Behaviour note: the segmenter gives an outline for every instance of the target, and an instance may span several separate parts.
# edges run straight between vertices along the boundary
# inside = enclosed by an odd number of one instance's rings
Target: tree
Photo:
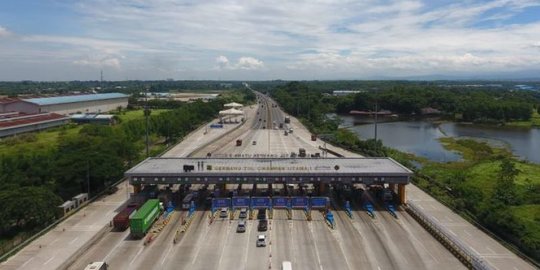
[[[501,161],[500,169],[493,193],[492,199],[492,203],[494,204],[513,205],[517,204],[518,200],[514,180],[515,182],[515,177],[519,174],[519,170],[516,168],[514,163],[510,159],[506,158]]]

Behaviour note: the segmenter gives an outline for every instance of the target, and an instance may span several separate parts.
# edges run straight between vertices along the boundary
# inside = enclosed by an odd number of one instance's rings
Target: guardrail
[[[468,267],[472,269],[483,270],[491,270],[492,268],[486,263],[471,249],[459,239],[453,235],[444,227],[432,217],[427,215],[410,200],[407,203],[406,211],[414,218],[430,233],[449,250],[461,261]]]

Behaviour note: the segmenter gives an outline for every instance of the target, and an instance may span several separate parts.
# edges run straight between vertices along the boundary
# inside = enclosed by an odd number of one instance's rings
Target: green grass
[[[119,114],[116,114],[123,122],[133,120],[139,119],[143,119],[144,118],[144,114],[143,109],[138,109],[140,110],[132,110],[123,112]],[[171,110],[165,109],[152,109],[151,111],[151,115],[158,115],[162,113]]]
[[[540,115],[537,111],[533,111],[531,119],[528,121],[514,121],[506,123],[506,126],[512,127],[527,128],[536,127],[540,127]]]
[[[34,152],[45,151],[54,148],[58,145],[60,135],[71,136],[77,134],[81,130],[82,126],[70,125],[65,126],[38,132],[22,134],[17,136],[7,138],[0,141],[0,155],[4,154],[9,155],[18,152]]]
[[[536,204],[528,205],[515,206],[511,208],[513,216],[517,219],[520,224],[524,226],[523,234],[525,235],[525,241],[538,241],[540,238],[540,205]]]
[[[484,142],[469,139],[463,140],[458,140],[451,138],[445,138],[440,140],[446,149],[456,151],[462,155],[463,160],[455,162],[442,163],[427,161],[422,162],[421,174],[429,176],[436,184],[421,178],[415,178],[416,182],[420,187],[428,189],[431,195],[450,204],[455,203],[455,207],[464,207],[474,215],[483,216],[490,214],[485,210],[485,206],[489,204],[501,169],[502,158],[510,158],[519,172],[515,179],[516,193],[519,201],[524,204],[510,206],[506,212],[514,218],[512,238],[520,241],[519,246],[530,255],[535,253],[531,251],[540,248],[540,206],[534,187],[540,185],[540,164],[529,163],[517,160],[507,149],[492,147]],[[455,198],[449,195],[443,187],[449,185],[456,188],[466,191],[460,194],[461,198]],[[463,176],[463,183],[454,180],[460,180],[455,176]]]
[[[470,140],[458,140],[451,138],[442,138],[441,141],[446,149],[458,152],[463,156],[463,161],[444,163],[428,162],[424,164],[423,173],[432,176],[437,176],[442,179],[447,179],[453,176],[455,173],[462,172],[466,174],[468,183],[484,191],[485,194],[490,194],[499,172],[501,163],[498,157],[504,156],[511,157],[511,153],[507,150],[503,148],[496,148],[490,147],[487,143]],[[514,160],[514,164],[520,172],[516,178],[515,184],[522,187],[529,184],[540,184],[540,165]]]

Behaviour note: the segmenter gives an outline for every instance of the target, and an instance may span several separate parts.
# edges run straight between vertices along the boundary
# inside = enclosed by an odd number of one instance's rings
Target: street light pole
[[[89,162],[87,159],[87,172],[86,176],[87,180],[87,188],[88,198],[90,198],[90,169]]]
[[[149,133],[148,129],[149,123],[149,116],[150,112],[148,108],[148,92],[147,94],[148,89],[146,87],[145,90],[145,103],[144,114],[146,122],[146,126],[145,129],[146,129],[145,133],[146,151],[146,157],[149,157]]]
[[[374,133],[375,141],[377,141],[377,131],[378,115],[378,102],[376,99],[375,108],[375,118]]]

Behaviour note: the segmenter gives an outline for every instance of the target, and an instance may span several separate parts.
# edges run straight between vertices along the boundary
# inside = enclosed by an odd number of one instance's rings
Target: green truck
[[[130,218],[130,227],[131,235],[135,238],[142,238],[147,232],[151,227],[154,221],[156,220],[160,213],[160,207],[158,199],[150,199],[134,214]]]

